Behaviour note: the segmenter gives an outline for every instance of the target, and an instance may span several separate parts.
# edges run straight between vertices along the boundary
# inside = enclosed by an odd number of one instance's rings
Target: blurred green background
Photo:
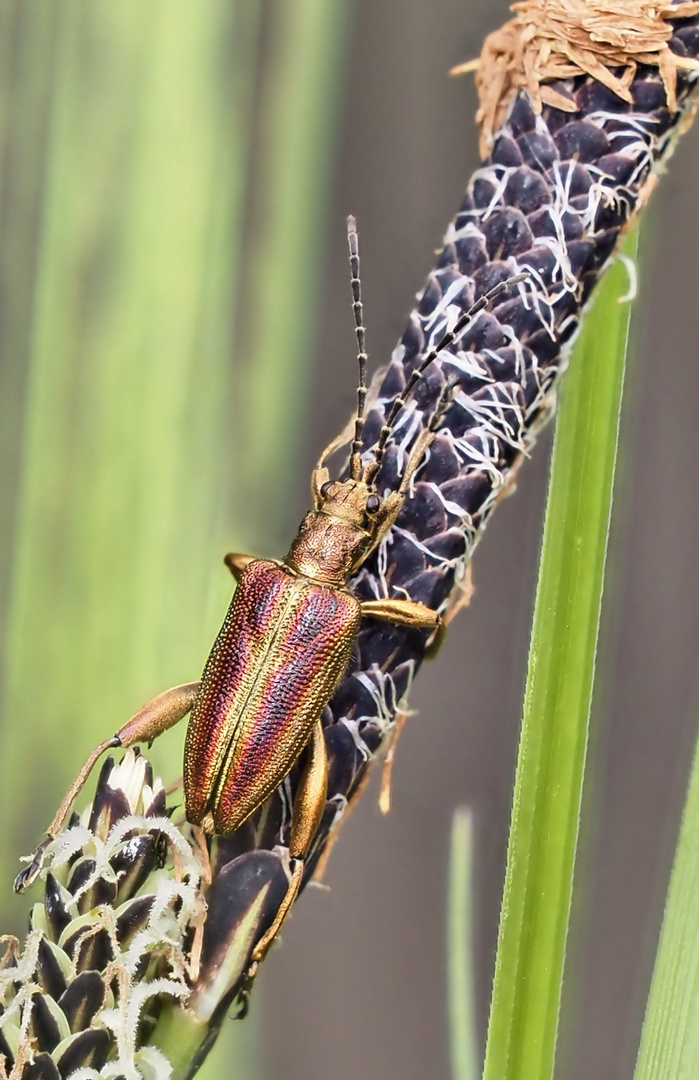
[[[271,11],[251,0],[172,5],[164,0],[68,1],[0,4],[2,175],[0,197],[1,386],[4,467],[2,472],[3,638],[0,810],[7,838],[0,857],[2,877],[10,880],[18,851],[31,849],[64,782],[88,749],[162,687],[198,676],[232,588],[220,560],[226,549],[277,550],[286,497],[285,481],[299,466],[298,412],[307,396],[309,347],[345,38],[346,5],[294,0]],[[180,772],[181,738],[158,746],[158,765],[172,780]],[[2,897],[5,921],[16,925],[21,902]]]
[[[201,0],[183,5],[161,0],[0,0],[0,600],[2,907],[5,931],[21,927],[27,904],[10,895],[17,856],[31,849],[88,749],[164,686],[197,677],[231,592],[221,555],[238,548],[282,555],[306,506],[310,464],[353,408],[355,365],[344,234],[346,213],[358,215],[369,348],[375,366],[386,361],[477,156],[473,85],[446,78],[448,67],[478,52],[483,35],[504,19],[506,6],[475,0]],[[397,753],[392,814],[382,819],[369,791],[333,853],[326,892],[309,890],[258,982],[251,1023],[231,1026],[207,1075],[338,1079],[448,1076],[443,916],[450,817],[455,804],[468,803],[474,813],[477,1020],[482,1037],[491,973],[546,467],[543,445],[492,524],[475,564],[477,598],[416,684],[413,717]],[[643,284],[613,541],[611,598],[607,604],[582,858],[585,885],[576,919],[560,1074],[582,1080],[630,1075],[691,748],[699,639],[698,389],[692,285],[699,271],[699,224],[694,191],[699,142],[695,132],[684,141],[654,200],[649,231],[655,236]],[[153,754],[168,779],[179,773],[182,734],[172,733]]]

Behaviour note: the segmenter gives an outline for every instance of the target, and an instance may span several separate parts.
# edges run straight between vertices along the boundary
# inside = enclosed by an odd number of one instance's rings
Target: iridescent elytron
[[[359,602],[349,587],[348,580],[391,529],[402,507],[411,481],[423,459],[451,397],[448,383],[431,420],[410,452],[398,490],[381,495],[375,485],[386,446],[398,414],[421,375],[441,350],[452,344],[475,314],[527,274],[505,280],[478,300],[415,369],[389,411],[375,447],[362,459],[367,358],[362,313],[357,236],[353,217],[348,220],[352,293],[359,361],[358,401],[347,479],[332,481],[324,462],[343,442],[339,439],[326,449],[312,475],[313,510],[305,516],[287,556],[279,562],[230,553],[225,561],[239,584],[200,681],[167,690],[143,707],[118,733],[95,748],[70,788],[30,864],[15,880],[18,892],[30,884],[39,873],[46,847],[59,833],[95,762],[106,749],[151,741],[191,712],[184,753],[184,788],[187,819],[209,834],[228,835],[236,830],[282,782],[303,751],[307,749],[293,807],[289,851],[291,874],[288,891],[275,920],[251,953],[251,975],[270,946],[302,884],[305,861],[326,802],[327,754],[320,717],[346,670],[362,618],[371,618],[431,632],[437,642],[443,626],[439,613],[415,601],[387,598]]]

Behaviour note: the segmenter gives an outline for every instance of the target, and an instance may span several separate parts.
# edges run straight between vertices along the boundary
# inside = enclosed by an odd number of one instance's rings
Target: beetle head
[[[336,585],[344,585],[349,575],[356,569],[379,542],[394,522],[404,498],[395,491],[382,500],[372,486],[359,479],[331,480],[325,467],[319,466],[313,473],[314,509],[306,515],[285,561],[299,573],[314,580]]]

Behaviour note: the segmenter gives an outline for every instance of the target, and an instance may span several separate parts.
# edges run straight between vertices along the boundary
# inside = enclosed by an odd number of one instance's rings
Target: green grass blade
[[[447,969],[451,1070],[452,1080],[476,1080],[478,1055],[475,1025],[473,980],[474,962],[472,945],[473,925],[473,838],[472,815],[468,809],[460,809],[455,812],[452,825],[447,904]]]
[[[647,1004],[634,1080],[694,1080],[699,1074],[699,753],[699,745],[695,753],[684,812],[676,851],[649,997]]]
[[[610,268],[598,290],[593,309],[587,316],[563,386],[556,431],[532,635],[484,1071],[484,1080],[546,1080],[553,1071],[594,668],[609,525],[630,307],[618,299],[628,291],[628,272],[619,261]],[[636,247],[635,234],[625,242],[624,253],[632,256]]]

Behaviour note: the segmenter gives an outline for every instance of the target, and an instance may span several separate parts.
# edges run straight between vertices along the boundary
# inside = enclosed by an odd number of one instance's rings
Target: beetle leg
[[[438,629],[443,620],[438,612],[420,603],[401,599],[390,599],[386,598],[361,602],[361,612],[363,617],[369,617],[411,628]]]
[[[442,617],[438,612],[420,603],[401,599],[379,599],[360,603],[362,616],[369,617],[399,625],[419,629],[431,629],[435,632],[425,652],[426,659],[433,658],[443,643],[446,631],[446,626]]]
[[[426,646],[424,654],[425,659],[431,660],[435,658],[441,648],[446,636],[447,624],[441,616],[436,631]]]
[[[124,725],[119,729],[114,737],[118,741],[111,745],[126,748],[136,743],[152,743],[157,737],[184,718],[192,709],[198,696],[202,684],[199,681],[176,686],[159,694],[147,703]]]
[[[419,434],[411,451],[404,471],[398,491],[401,495],[405,495],[415,474],[422,463],[425,453],[435,437],[435,432],[427,428]]]
[[[351,417],[344,429],[323,451],[312,473],[311,488],[314,507],[318,510],[321,504],[320,490],[324,483],[331,478],[329,472],[324,463],[338,450],[352,441],[355,427],[355,418]]]
[[[224,562],[233,575],[237,582],[240,582],[243,572],[251,562],[255,561],[257,557],[245,554],[235,553],[227,553],[224,558]]]
[[[403,506],[411,482],[422,461],[427,450],[435,437],[435,433],[429,429],[425,429],[418,437],[409,455],[398,490],[391,492],[384,498],[380,509],[373,541],[370,547],[364,554],[365,559],[376,549],[395,523]]]
[[[289,851],[290,858],[297,860],[305,859],[319,825],[325,806],[327,794],[328,760],[324,732],[319,718],[314,725],[308,747],[308,759],[297,790],[292,813],[291,836]]]
[[[46,849],[62,830],[74,803],[100,756],[108,749],[129,747],[138,742],[150,742],[184,717],[194,705],[201,685],[197,682],[174,687],[158,695],[141,708],[115,735],[99,744],[90,754],[82,768],[68,790],[47,830],[45,838],[35,851],[28,866],[17,875],[14,884],[15,891],[21,892],[33,883],[40,871]]]
[[[252,979],[259,964],[264,958],[281,927],[299,892],[303,878],[305,859],[321,819],[326,802],[328,765],[326,748],[322,725],[319,718],[314,726],[308,746],[308,760],[299,784],[293,806],[289,855],[294,864],[288,890],[272,924],[253,950],[248,975]]]
[[[319,470],[323,468],[327,459],[334,455],[341,447],[351,442],[354,433],[355,423],[355,418],[353,415],[338,436],[335,437],[323,450],[317,462],[315,471]]]

